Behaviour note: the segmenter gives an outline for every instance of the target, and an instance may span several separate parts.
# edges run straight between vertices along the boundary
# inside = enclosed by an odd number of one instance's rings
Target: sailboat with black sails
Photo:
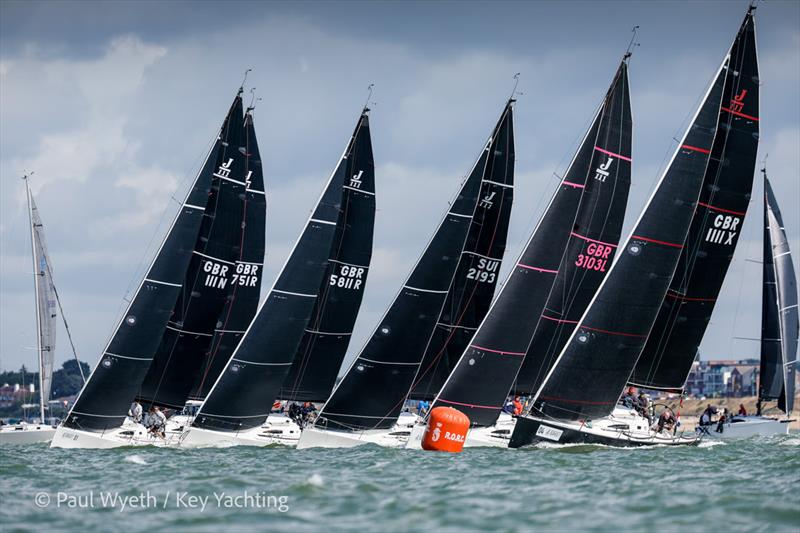
[[[595,443],[619,446],[694,443],[697,437],[659,433],[650,429],[649,421],[634,411],[616,408],[619,397],[644,347],[679,261],[699,198],[718,123],[730,57],[726,56],[671,160],[609,272],[559,355],[533,396],[533,407],[528,415],[518,418],[508,446],[514,448],[538,442],[577,443]]]

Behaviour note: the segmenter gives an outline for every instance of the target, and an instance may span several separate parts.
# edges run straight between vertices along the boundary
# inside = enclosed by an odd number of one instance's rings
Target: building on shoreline
[[[733,397],[754,396],[758,394],[759,359],[744,359],[742,360],[721,360],[695,361],[686,382],[685,391],[689,396],[700,397]]]

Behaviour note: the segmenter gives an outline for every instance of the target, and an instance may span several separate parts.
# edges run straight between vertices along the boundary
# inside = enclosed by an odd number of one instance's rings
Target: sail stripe
[[[524,263],[517,263],[516,267],[520,267],[523,268],[540,272],[547,273],[557,274],[559,270],[546,269],[523,264]]]
[[[346,265],[349,266],[359,268],[369,269],[369,265],[362,265],[351,263],[346,262],[335,259],[328,259],[328,261],[333,263]]]
[[[342,188],[351,190],[373,196],[377,195],[373,192],[368,191],[345,185],[346,186],[342,186]]]
[[[709,154],[711,153],[710,150],[705,149],[685,144],[680,147],[683,149],[700,152],[700,153]]]
[[[477,252],[467,250],[463,250],[461,255],[465,254],[477,256],[483,258],[494,261],[500,261],[503,259],[501,258],[497,258],[477,253]]]
[[[244,333],[247,331],[245,330],[231,330],[219,329],[215,329],[215,332],[222,333]]]
[[[182,333],[194,335],[211,337],[213,336],[212,334],[197,332],[190,331],[181,329],[168,324],[165,328]]]
[[[632,162],[632,158],[624,156],[604,149],[597,146],[595,146],[595,150],[596,150],[602,153],[630,162]]]
[[[499,350],[491,349],[477,345],[472,344],[471,347],[475,349],[486,351],[503,355],[511,355],[524,356],[527,352],[515,352]]]
[[[571,235],[575,237],[579,238],[588,242],[592,242],[594,243],[601,244],[615,248],[619,245],[611,243],[610,243],[597,240],[586,237],[575,232],[571,232]]]
[[[419,288],[407,285],[405,285],[404,288],[422,292],[432,293],[439,294],[447,294],[449,290],[432,290]]]
[[[472,218],[472,215],[470,214],[464,214],[453,212],[452,211],[447,213],[450,215],[465,218]]]
[[[176,287],[182,287],[182,285],[180,284],[172,283],[159,280],[157,280],[150,278],[145,278],[145,281],[153,283]]]
[[[259,362],[240,359],[236,358],[232,358],[231,361],[233,361],[247,364],[251,364],[261,366],[287,366],[292,364],[292,361],[286,362],[273,363],[265,362]]]
[[[637,235],[634,235],[630,238],[633,240],[641,240],[647,242],[651,242],[656,244],[660,244],[665,246],[679,248],[685,247],[681,244],[678,244],[654,239]]]
[[[254,193],[256,194],[265,195],[265,191],[257,190],[248,188],[247,191],[248,192]]]
[[[678,294],[671,291],[668,291],[666,296],[675,299],[686,301],[696,301],[715,302],[717,298],[706,298],[690,297],[683,295]]]
[[[491,406],[475,404],[464,403],[460,402],[452,401],[439,397],[437,401],[451,404],[456,405],[474,408],[489,409],[502,409],[502,406]]]
[[[188,203],[184,203],[183,206],[186,207],[195,209],[203,211],[205,211],[205,207],[192,204]]]
[[[222,259],[209,255],[196,251],[198,250],[193,250],[193,253],[202,257],[223,263],[231,265],[235,265],[235,263],[233,262]]]
[[[475,331],[479,328],[475,327],[472,327],[449,324],[442,322],[438,322],[437,325],[449,328],[453,328],[460,329]]]
[[[541,318],[559,323],[577,324],[579,322],[576,320],[571,320],[561,319],[553,317],[550,317],[542,313]]]
[[[736,215],[741,216],[745,216],[746,212],[735,211],[722,208],[709,204],[701,202],[698,202],[698,205],[711,209],[722,212]]]
[[[482,183],[488,183],[494,185],[495,185],[506,188],[514,188],[514,186],[512,185],[484,179],[483,181],[482,179]]]
[[[289,295],[304,297],[312,298],[316,298],[319,296],[316,294],[309,294],[293,292],[276,289],[272,289],[272,291],[271,292]]]
[[[245,186],[247,185],[247,183],[242,181],[236,180],[232,178],[225,176],[220,175],[215,173],[214,176],[223,180]]]
[[[333,222],[325,220],[312,218],[308,220],[311,222],[314,222],[329,225],[336,225],[336,222]]]
[[[347,336],[352,335],[352,332],[328,332],[311,329],[306,328],[305,331],[310,333],[324,335],[338,335]]]
[[[109,355],[109,356],[132,360],[149,361],[153,359],[153,358],[127,356],[125,356],[109,352],[105,352],[105,355]]]
[[[564,180],[563,182],[562,180],[562,185],[570,186],[570,187],[583,189],[584,187],[585,189],[585,185],[575,183]]]
[[[414,366],[419,364],[416,362],[404,362],[382,361],[374,360],[363,357],[358,357],[357,361],[366,361],[372,363],[386,365],[410,365]]]
[[[594,328],[582,325],[578,329],[583,329],[591,331],[594,331],[606,334],[618,336],[631,337],[641,338],[645,338],[648,336],[645,334],[638,334],[606,330],[598,328]]]
[[[776,255],[773,256],[773,259],[776,259],[783,256],[788,255],[792,252],[788,251],[787,251],[780,254]]]
[[[738,116],[756,121],[759,121],[759,118],[736,111],[733,110],[725,107],[720,108],[724,111],[732,114]]]

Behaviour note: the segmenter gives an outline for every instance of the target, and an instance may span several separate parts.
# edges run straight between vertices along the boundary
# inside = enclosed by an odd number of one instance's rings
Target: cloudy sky
[[[470,168],[512,88],[514,73],[522,73],[516,111],[517,181],[505,273],[557,184],[553,173],[562,172],[609,83],[635,25],[641,25],[641,46],[635,50],[630,69],[634,116],[633,179],[626,229],[632,224],[740,24],[747,2],[391,2],[218,2],[26,2],[0,1],[0,369],[34,366],[35,329],[23,170],[35,171],[33,186],[47,233],[57,282],[80,356],[94,365],[145,265],[193,176],[247,68],[254,68],[246,83],[261,97],[255,116],[268,185],[268,242],[266,286],[270,285],[350,134],[371,83],[375,83],[372,123],[378,200],[373,266],[350,355],[364,342],[438,222],[461,178]],[[800,232],[800,2],[771,0],[758,7],[757,22],[762,81],[760,156],[766,156],[797,262]],[[760,258],[761,183],[758,179],[738,252],[702,347],[705,359],[756,355],[758,344],[731,337],[760,335],[760,265],[745,260]],[[62,330],[57,355],[59,364],[71,355]]]

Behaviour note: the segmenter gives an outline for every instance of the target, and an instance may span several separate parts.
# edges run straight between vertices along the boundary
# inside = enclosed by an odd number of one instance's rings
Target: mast
[[[41,423],[45,422],[45,400],[43,396],[44,392],[44,364],[42,342],[41,343],[42,333],[40,314],[41,312],[40,306],[39,283],[39,264],[36,251],[35,234],[35,229],[31,194],[28,180],[30,174],[26,174],[22,177],[25,183],[27,203],[29,218],[31,241],[32,261],[35,296],[36,330],[36,337],[39,371],[39,406]]]
[[[674,273],[683,248],[700,193],[718,120],[729,57],[726,57],[716,73],[715,78],[668,165],[624,245],[619,247],[620,253],[534,397],[534,410],[547,417],[570,420],[588,420],[610,414],[641,353]]]

